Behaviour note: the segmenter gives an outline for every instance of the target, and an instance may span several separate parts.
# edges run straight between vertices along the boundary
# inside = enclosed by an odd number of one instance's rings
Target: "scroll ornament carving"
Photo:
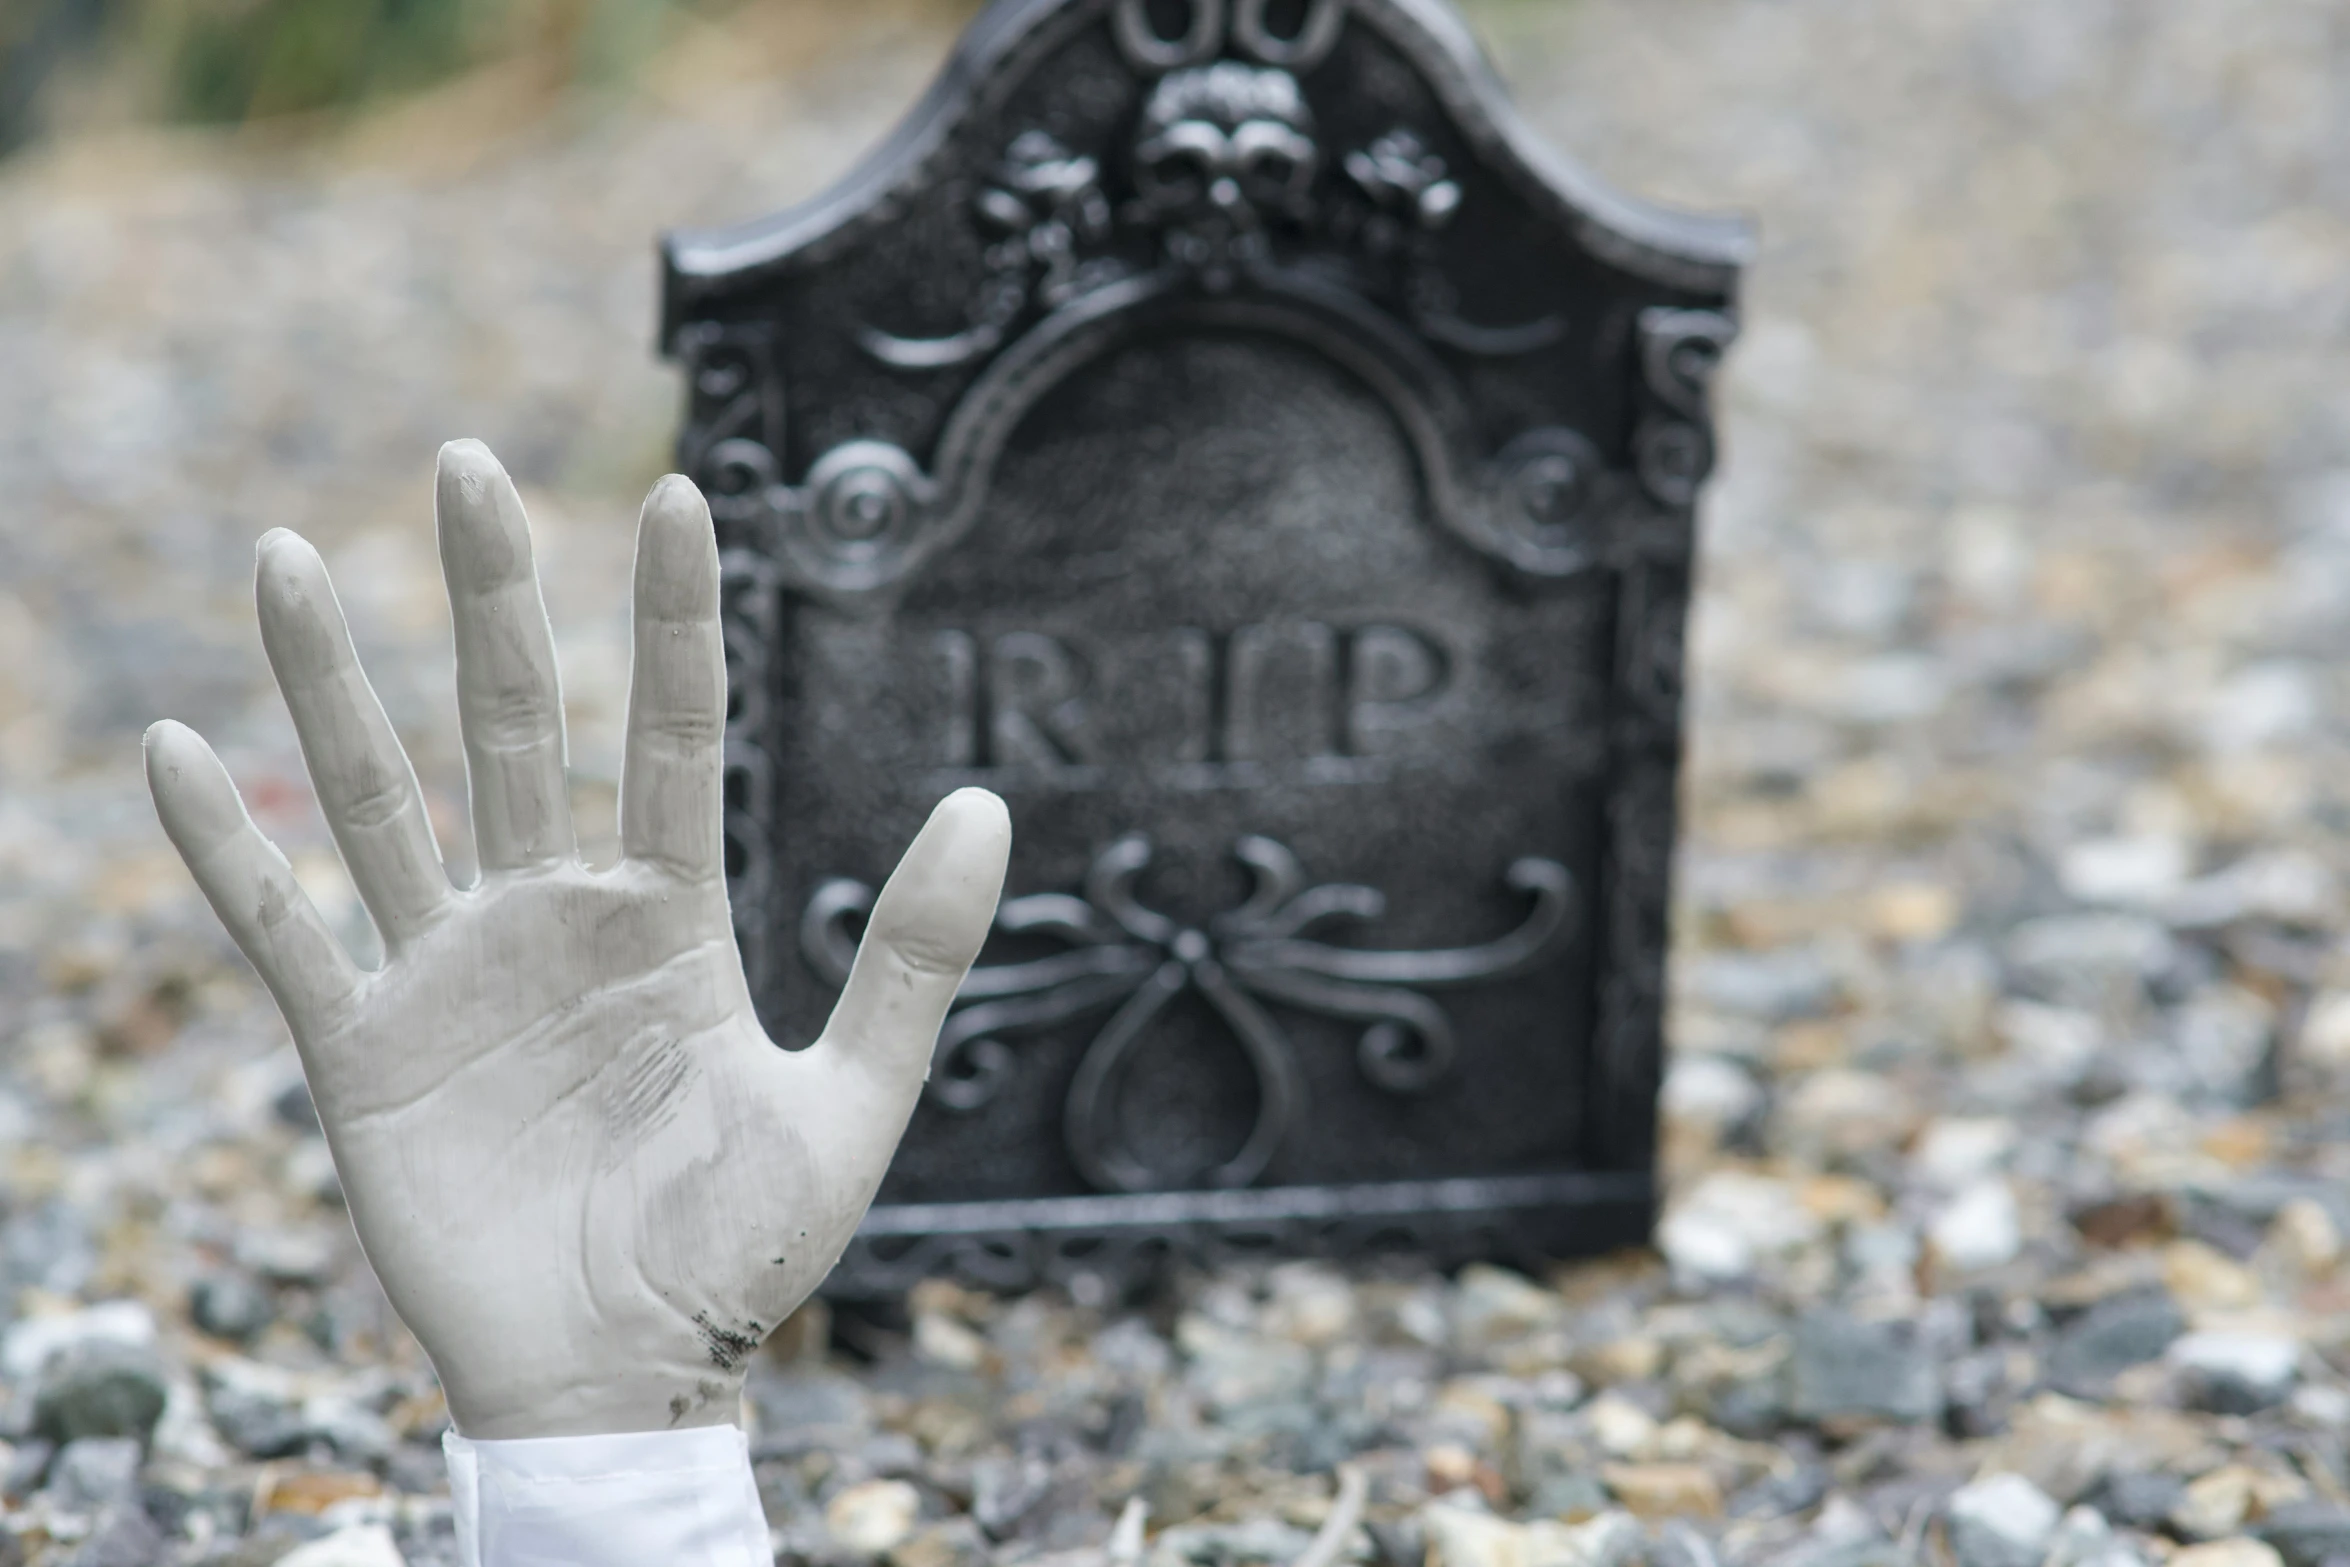
[[[1198,37],[1119,36],[1138,71],[1159,72],[1111,166],[1038,127],[1016,132],[969,199],[984,266],[962,325],[941,336],[902,335],[873,320],[858,325],[855,340],[873,361],[915,375],[980,367],[948,419],[928,466],[888,440],[856,439],[821,454],[800,486],[779,482],[774,450],[744,436],[720,440],[707,451],[722,509],[772,524],[771,544],[791,581],[851,598],[896,582],[970,525],[1009,426],[1044,387],[1114,338],[1122,318],[1194,299],[1250,312],[1244,324],[1287,332],[1351,365],[1397,408],[1425,466],[1436,520],[1473,547],[1535,576],[1568,576],[1602,558],[1597,521],[1609,512],[1615,484],[1595,446],[1577,430],[1546,425],[1485,456],[1455,375],[1429,347],[1487,359],[1528,355],[1561,341],[1568,323],[1556,313],[1495,325],[1468,320],[1440,247],[1468,201],[1466,188],[1424,132],[1399,124],[1353,148],[1331,149],[1294,71],[1322,58],[1336,38],[1344,6],[1317,0],[1291,36],[1271,33],[1262,1],[1233,9],[1197,0],[1190,12]],[[1687,469],[1693,432],[1659,424],[1641,470],[1666,475]],[[1120,29],[1145,28],[1142,9],[1124,8]],[[1228,35],[1248,59],[1213,59]]]
[[[703,322],[690,327],[679,343],[693,400],[704,411],[695,448],[684,454],[684,465],[696,475],[717,519],[734,520],[759,507],[780,484],[780,430],[775,427],[776,390],[770,342],[762,329]]]
[[[967,328],[945,338],[902,338],[867,324],[859,330],[859,345],[873,357],[896,368],[914,370],[949,368],[982,358],[1002,347],[1013,324],[1035,304],[1053,308],[1119,277],[1124,269],[1100,251],[1113,232],[1112,215],[1096,159],[1075,153],[1046,131],[1029,129],[1013,139],[992,177],[974,199],[974,217],[984,231],[997,236],[983,254],[989,273],[980,286],[977,307]]]
[[[1656,405],[1634,433],[1635,462],[1642,484],[1657,500],[1670,507],[1690,506],[1713,465],[1715,450],[1706,403],[1711,382],[1736,334],[1736,323],[1723,311],[1650,307],[1639,317],[1640,363],[1645,390]]]
[[[1490,205],[1522,209],[1520,182],[1474,177],[1519,161],[1457,96],[1486,86],[1455,38],[1428,38],[1420,0],[1093,0],[1116,61],[1143,90],[1127,121],[1114,128],[1048,110],[1012,127],[991,162],[903,164],[887,199],[968,223],[978,243],[959,321],[945,332],[906,331],[885,302],[848,328],[865,362],[923,381],[905,390],[923,432],[883,429],[815,454],[805,478],[787,479],[781,389],[762,353],[719,338],[777,330],[757,314],[682,327],[676,346],[695,374],[697,442],[689,461],[721,518],[778,561],[787,588],[851,605],[903,581],[973,525],[1013,427],[1052,386],[1147,323],[1266,332],[1313,347],[1361,377],[1394,411],[1421,463],[1433,521],[1472,548],[1533,579],[1687,550],[1687,529],[1639,504],[1685,510],[1714,458],[1703,386],[1733,328],[1727,309],[1649,309],[1634,337],[1654,350],[1635,371],[1627,462],[1534,398],[1516,431],[1494,428],[1496,386],[1539,387],[1578,375],[1574,362],[1507,364],[1547,349],[1614,360],[1612,320],[1579,318],[1575,306],[1503,305],[1463,227]],[[1360,100],[1358,63],[1340,47],[1356,32],[1426,54],[1436,107],[1334,135],[1338,103]],[[1630,215],[1605,204],[1573,243],[1682,289],[1712,290],[1719,259],[1658,261],[1649,251],[1674,242],[1624,227]],[[1553,191],[1589,221],[1590,192]],[[877,185],[863,210],[885,213]],[[1588,417],[1617,428],[1606,407]]]
[[[1432,243],[1462,209],[1464,189],[1421,133],[1400,125],[1337,159],[1338,180],[1319,182],[1326,161],[1312,112],[1295,77],[1287,71],[1224,60],[1162,77],[1146,101],[1128,156],[1134,198],[1114,210],[1097,163],[1037,129],[1018,134],[973,204],[975,220],[1004,237],[985,252],[989,269],[967,326],[945,337],[908,339],[867,324],[858,339],[871,356],[898,369],[940,369],[970,363],[1002,348],[1015,324],[1037,307],[1048,311],[1162,265],[1217,295],[1240,287],[1250,269],[1279,265],[1276,232],[1315,259],[1338,263],[1367,292],[1385,297],[1423,334],[1462,352],[1496,358],[1531,352],[1558,340],[1566,324],[1554,314],[1507,326],[1481,326],[1463,320]],[[1157,241],[1148,265],[1129,260],[1128,233]]]
[[[1081,895],[1036,894],[1004,901],[996,925],[1005,935],[1054,938],[1069,950],[1042,958],[973,969],[939,1038],[927,1095],[942,1108],[967,1113],[988,1104],[1017,1063],[1008,1040],[1110,1011],[1077,1067],[1063,1117],[1068,1150],[1081,1173],[1100,1190],[1146,1191],[1164,1180],[1133,1157],[1116,1125],[1117,1086],[1162,1010],[1186,991],[1200,994],[1240,1044],[1258,1083],[1257,1113],[1239,1149],[1205,1175],[1210,1186],[1245,1187],[1265,1170],[1289,1126],[1306,1107],[1296,1046],[1265,1004],[1366,1024],[1356,1046],[1357,1068],[1376,1087],[1394,1094],[1424,1093],[1445,1078],[1459,1049],[1449,1016],[1422,991],[1495,983],[1542,963],[1573,935],[1572,877],[1557,861],[1528,857],[1509,866],[1505,884],[1534,900],[1525,920],[1509,934],[1479,945],[1441,950],[1385,951],[1327,944],[1311,934],[1334,924],[1374,922],[1384,914],[1385,898],[1373,888],[1349,884],[1308,885],[1296,855],[1270,837],[1245,836],[1233,851],[1256,880],[1251,897],[1200,929],[1186,926],[1140,902],[1133,886],[1152,858],[1147,838],[1130,833],[1099,852]],[[875,892],[861,883],[837,878],[818,887],[801,918],[801,949],[812,968],[837,984],[845,982],[855,946],[851,923],[871,907]]]

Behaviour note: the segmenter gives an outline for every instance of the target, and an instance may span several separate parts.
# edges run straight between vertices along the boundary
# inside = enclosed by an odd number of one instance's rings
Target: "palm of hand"
[[[383,969],[361,974],[328,935],[201,741],[175,724],[150,731],[148,768],[164,823],[217,910],[277,996],[298,1044],[359,1235],[393,1302],[435,1361],[460,1428],[477,1438],[651,1429],[731,1419],[743,1358],[828,1270],[872,1197],[917,1094],[941,1016],[984,934],[1000,882],[1006,841],[1000,803],[969,790],[942,804],[877,905],[866,947],[825,1036],[805,1052],[778,1052],[756,1023],[733,942],[718,858],[718,735],[724,703],[708,513],[684,480],[665,480],[648,502],[639,544],[634,678],[622,796],[623,863],[600,873],[578,863],[563,797],[560,703],[519,501],[484,449],[463,442],[444,451],[439,492],[482,881],[459,892],[442,875],[412,774],[360,673],[317,555],[288,533],[263,540],[258,589],[265,637],[331,827],[388,948]]]
[[[496,1407],[467,1411],[466,1430],[544,1425],[578,1399],[578,1366],[625,1365],[630,1405],[663,1408],[678,1424],[732,1416],[733,1373],[746,1352],[815,1285],[852,1230],[881,1171],[864,1167],[872,1148],[814,1150],[808,1112],[837,1104],[802,1058],[775,1050],[750,1017],[722,898],[659,874],[587,873],[576,868],[500,883],[405,955],[398,974],[356,1002],[318,1057],[357,1068],[322,1072],[318,1091],[358,1227],[395,1303],[452,1384],[497,1387]],[[413,1039],[407,1021],[429,1007],[467,1019],[466,1028]]]

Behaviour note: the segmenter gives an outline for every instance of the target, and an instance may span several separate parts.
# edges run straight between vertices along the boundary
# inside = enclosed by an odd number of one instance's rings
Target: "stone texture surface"
[[[2057,1510],[2048,1561],[2311,1567],[2350,1553],[2349,968],[2350,728],[2341,583],[2349,572],[2350,36],[2325,0],[2007,0],[1876,8],[1831,0],[1591,0],[1474,11],[1541,131],[1634,190],[1758,213],[1766,235],[1724,392],[1725,447],[1694,630],[1689,832],[1680,871],[1662,1252],[1517,1276],[1241,1267],[1140,1300],[922,1292],[902,1318],[791,1323],[752,1384],[757,1469],[781,1556],[814,1567],[1099,1561],[1130,1502],[1148,1523],[1120,1567],[1292,1560],[1327,1514],[1340,1461],[1371,1481],[1352,1562],[1833,1567],[1949,1560],[1986,1476],[2013,1476]],[[878,9],[821,54],[719,26],[683,41],[633,97],[522,120],[510,82],[476,82],[309,145],[139,137],[43,150],[0,167],[0,1404],[0,1561],[449,1562],[434,1383],[356,1254],[280,1028],[153,829],[132,758],[144,722],[167,713],[204,726],[330,916],[365,944],[260,659],[246,583],[255,536],[291,524],[320,542],[463,875],[463,805],[426,481],[440,440],[479,434],[508,458],[534,506],[565,665],[580,810],[606,845],[624,680],[624,587],[635,499],[662,465],[677,389],[650,357],[653,230],[756,213],[817,186],[896,117],[945,44],[938,17]],[[105,1491],[106,1442],[144,1437],[136,1498]]]

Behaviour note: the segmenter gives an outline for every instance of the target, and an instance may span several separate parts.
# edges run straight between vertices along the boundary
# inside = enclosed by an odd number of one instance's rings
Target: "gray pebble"
[[[1527,1510],[1536,1516],[1579,1517],[1594,1515],[1612,1505],[1610,1495],[1594,1476],[1581,1471],[1549,1475],[1532,1489]]]
[[[207,1390],[206,1407],[216,1429],[231,1446],[253,1458],[266,1459],[284,1457],[300,1451],[306,1443],[306,1430],[300,1414],[287,1404],[253,1388],[216,1383]]]
[[[0,1471],[0,1497],[12,1501],[21,1500],[40,1488],[56,1449],[55,1443],[33,1437],[16,1444],[4,1471]]]
[[[2350,1558],[2350,1509],[2333,1502],[2305,1501],[2284,1504],[2271,1510],[2256,1527],[2257,1536],[2276,1549],[2288,1567],[2322,1567],[2326,1562]]]
[[[1744,1488],[1730,1499],[1726,1511],[1734,1518],[1771,1518],[1788,1516],[1806,1511],[1820,1503],[1830,1489],[1831,1477],[1824,1467],[1814,1464],[1799,1464],[1787,1473],[1772,1475]]]
[[[272,1105],[276,1117],[285,1125],[298,1131],[317,1133],[322,1129],[313,1099],[305,1081],[296,1080],[279,1093]]]
[[[2128,1528],[2147,1530],[2158,1528],[2178,1504],[2184,1492],[2184,1481],[2165,1472],[2125,1471],[2108,1474],[2087,1499],[2115,1524]]]
[[[2062,1391],[2078,1396],[2099,1397],[2120,1371],[2159,1357],[2186,1331],[2186,1319],[2168,1293],[2159,1290],[2127,1292],[2101,1300],[2064,1327],[2048,1354],[2046,1370],[2050,1382]]]
[[[190,1289],[189,1304],[192,1321],[204,1332],[240,1343],[248,1341],[275,1319],[275,1302],[268,1291],[242,1271],[219,1270],[200,1277]]]
[[[1789,1414],[1798,1421],[1877,1420],[1911,1423],[1936,1419],[1942,1408],[1942,1388],[1934,1360],[1921,1341],[1915,1323],[1863,1323],[1836,1309],[1825,1308],[1807,1314],[1797,1323],[1787,1373]]]
[[[142,1509],[134,1504],[111,1508],[101,1517],[94,1531],[62,1559],[61,1567],[156,1567],[166,1560],[168,1546],[161,1531]]]
[[[852,1378],[830,1370],[807,1366],[796,1366],[772,1374],[763,1367],[754,1370],[746,1389],[756,1416],[755,1457],[785,1456],[812,1451],[854,1449],[862,1444],[875,1423],[866,1391]]]
[[[49,1468],[47,1490],[54,1503],[74,1512],[95,1512],[111,1506],[137,1502],[142,1456],[140,1442],[128,1437],[88,1437],[69,1442],[57,1453]]]
[[[2043,916],[2018,925],[2006,942],[2005,957],[2026,986],[2055,1000],[2088,1007],[2134,999],[2145,987],[2163,976],[2178,961],[2178,948],[2162,925],[2144,916],[2103,912]]]
[[[988,1459],[974,1466],[971,1516],[992,1539],[1001,1540],[1013,1536],[1052,1494],[1054,1476],[1051,1467],[1034,1457]]]
[[[1769,953],[1715,952],[1682,963],[1675,980],[1718,1011],[1779,1023],[1824,1011],[1835,998],[1836,978],[1816,954],[1798,949]]]
[[[86,1437],[126,1437],[145,1443],[161,1415],[167,1394],[162,1375],[151,1350],[110,1341],[89,1340],[60,1351],[41,1372],[36,1388],[32,1423],[36,1434],[62,1444]]]
[[[96,1265],[96,1248],[84,1216],[64,1201],[53,1201],[12,1213],[0,1222],[0,1281],[13,1289],[32,1286],[59,1295],[71,1295],[82,1289]]]

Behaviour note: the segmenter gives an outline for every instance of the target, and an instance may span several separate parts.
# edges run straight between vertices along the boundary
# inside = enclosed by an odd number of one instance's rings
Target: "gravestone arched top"
[[[976,22],[926,100],[876,153],[826,195],[757,223],[667,237],[663,341],[691,373],[689,467],[727,520],[775,559],[788,588],[850,604],[897,589],[974,525],[1011,432],[1038,400],[1078,368],[1155,328],[1232,328],[1302,341],[1353,373],[1389,406],[1415,450],[1433,521],[1514,573],[1561,578],[1671,541],[1643,519],[1687,504],[1712,460],[1703,386],[1732,332],[1726,306],[1750,237],[1743,222],[1671,212],[1615,193],[1528,135],[1458,17],[1436,0],[1003,0]]]
[[[1183,0],[1192,30],[1174,49],[1134,48],[1132,38],[1152,7],[1126,0],[1016,0],[994,6],[967,32],[927,97],[892,136],[834,187],[800,206],[737,226],[677,232],[666,247],[673,274],[663,332],[672,334],[695,303],[811,255],[834,236],[889,217],[889,203],[912,197],[956,168],[959,130],[1051,57],[1069,31],[1107,22],[1126,43],[1125,59],[1141,76],[1159,77],[1227,57],[1310,77],[1350,24],[1373,30],[1414,61],[1459,134],[1513,174],[1531,201],[1549,211],[1585,248],[1637,274],[1673,286],[1726,291],[1752,253],[1753,231],[1745,220],[1663,207],[1615,190],[1532,135],[1522,124],[1485,56],[1456,13],[1442,0],[1319,0],[1305,7],[1300,40],[1266,42],[1266,0],[1229,7],[1221,0]]]

